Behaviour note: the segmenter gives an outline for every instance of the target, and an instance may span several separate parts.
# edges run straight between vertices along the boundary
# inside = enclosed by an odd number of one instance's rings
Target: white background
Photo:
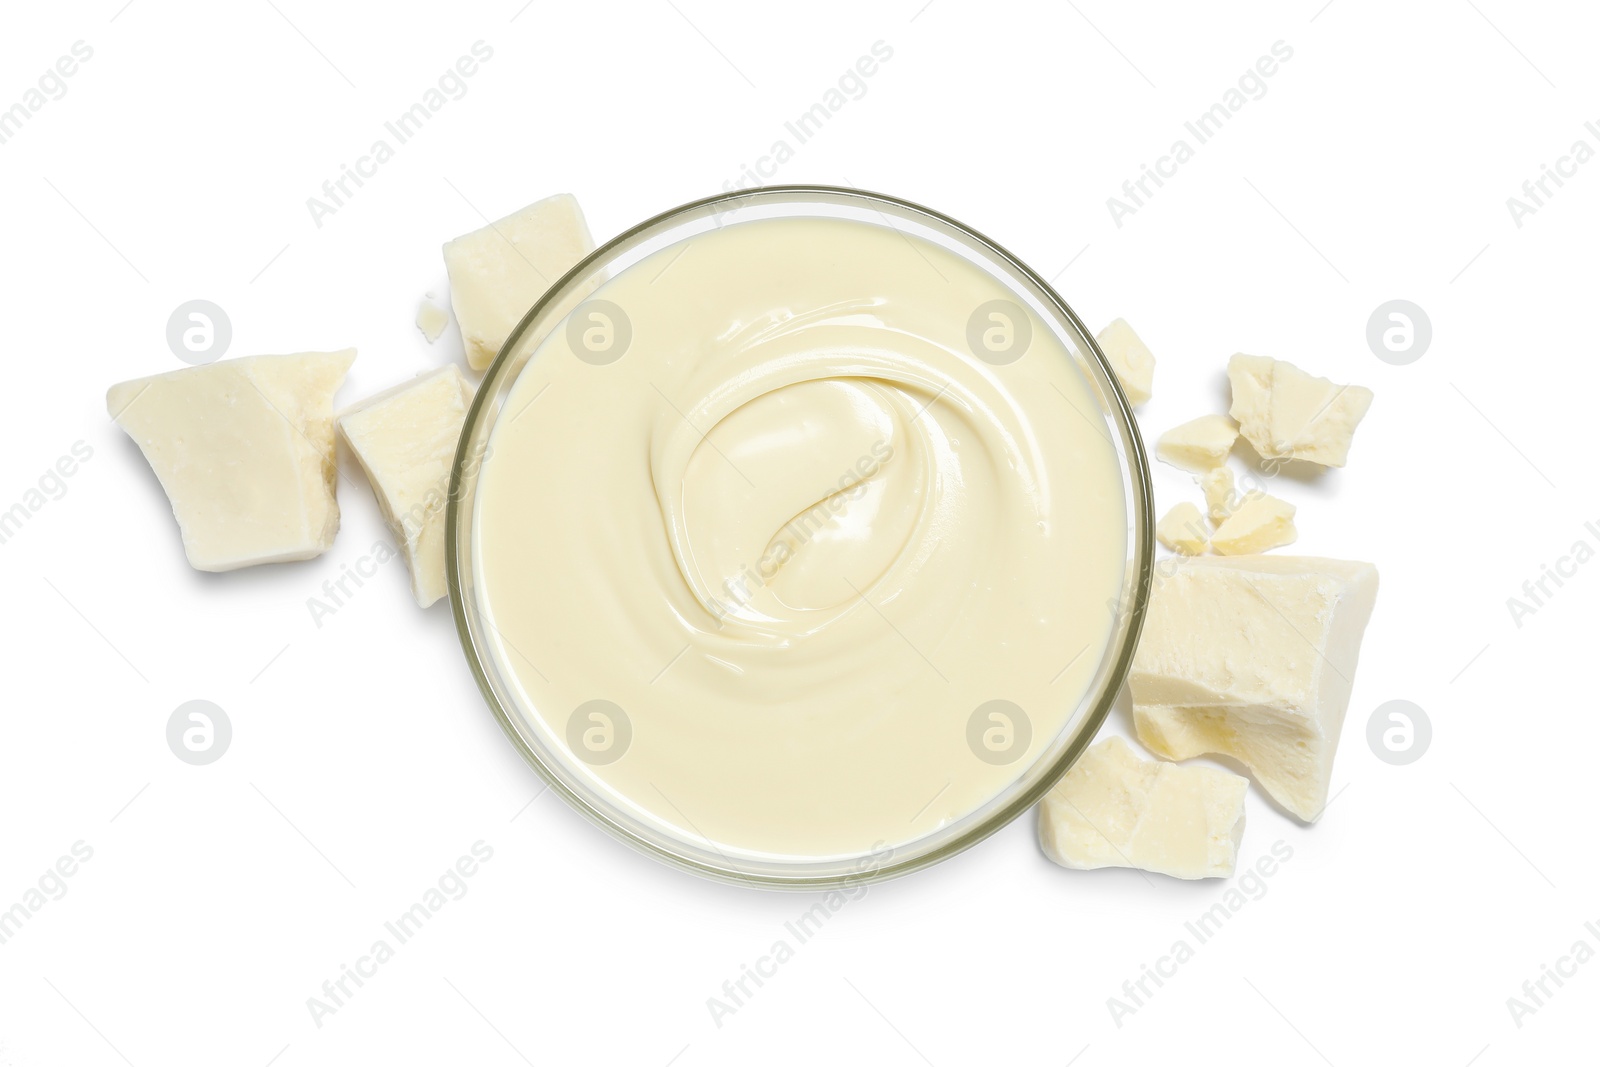
[[[795,9],[720,0],[353,5],[100,0],[12,6],[0,44],[0,108],[12,104],[79,39],[94,55],[0,152],[7,346],[0,509],[18,502],[81,439],[94,454],[0,551],[7,651],[0,758],[0,909],[17,902],[79,840],[94,854],[0,951],[0,1064],[623,1063],[1080,1063],[1202,1062],[1495,1064],[1591,1061],[1600,963],[1586,965],[1519,1027],[1505,1003],[1600,921],[1600,865],[1593,847],[1594,641],[1600,567],[1585,565],[1518,627],[1505,602],[1582,540],[1600,546],[1592,448],[1598,163],[1584,167],[1518,228],[1505,202],[1600,119],[1594,13],[1580,5],[1349,0],[1201,5],[826,2]],[[1339,798],[1314,829],[1295,823],[1251,792],[1244,862],[1285,841],[1294,858],[1138,1012],[1114,1024],[1106,1003],[1225,893],[1225,884],[1053,868],[1025,818],[962,857],[854,900],[720,1028],[705,1002],[763,954],[812,900],[709,884],[632,854],[540,789],[474,691],[445,603],[419,613],[394,562],[318,629],[305,602],[386,535],[356,467],[339,484],[344,529],[322,559],[218,576],[188,569],[166,501],[135,447],[105,417],[110,383],[176,368],[164,324],[179,303],[205,297],[231,315],[234,355],[358,346],[342,404],[461,354],[454,331],[430,348],[410,322],[422,293],[444,294],[440,242],[555,191],[577,193],[598,239],[739,177],[878,40],[894,55],[771,180],[860,185],[929,204],[990,234],[1038,268],[1092,326],[1126,315],[1160,360],[1145,434],[1225,406],[1224,361],[1237,350],[1273,355],[1377,392],[1346,469],[1276,490],[1300,506],[1301,552],[1375,561],[1383,577],[1334,776]],[[495,56],[347,205],[315,227],[304,203],[481,38]],[[495,850],[468,888],[319,1028],[305,1004],[480,839]],[[1294,58],[1141,209],[1115,226],[1105,202],[1281,39]],[[164,725],[177,704],[197,697],[226,708],[235,736],[219,763],[192,768],[167,750]],[[1433,346],[1409,367],[1380,363],[1364,340],[1370,312],[1393,297],[1416,301],[1432,317]],[[1400,697],[1427,709],[1435,739],[1412,766],[1381,763],[1364,739],[1371,710]],[[1158,507],[1199,496],[1187,475],[1157,470]]]

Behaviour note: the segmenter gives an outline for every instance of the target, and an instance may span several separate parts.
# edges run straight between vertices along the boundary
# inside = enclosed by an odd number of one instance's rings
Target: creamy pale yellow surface
[[[1128,518],[1117,458],[1093,388],[1068,352],[1005,285],[954,252],[883,226],[847,220],[773,219],[730,224],[657,252],[609,281],[535,352],[510,391],[492,434],[474,504],[473,565],[497,658],[535,729],[586,778],[642,820],[730,857],[825,858],[906,844],[979,809],[1014,781],[1075,717],[1103,656],[1124,578]]]

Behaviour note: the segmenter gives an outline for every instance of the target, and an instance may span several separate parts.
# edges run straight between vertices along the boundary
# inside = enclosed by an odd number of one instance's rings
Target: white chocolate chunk
[[[1121,737],[1113,736],[1090,747],[1040,804],[1038,830],[1045,855],[1062,866],[1082,870],[1110,867],[1131,867],[1184,879],[1229,877],[1233,872],[1244,828],[1247,779],[1224,770],[1141,759]]]
[[[1155,532],[1157,538],[1162,544],[1176,552],[1186,555],[1201,555],[1207,550],[1207,538],[1204,518],[1196,505],[1189,502],[1181,502],[1173,507],[1157,524]]]
[[[1318,818],[1327,802],[1334,757],[1349,700],[1363,634],[1374,604],[1379,578],[1372,564],[1308,557],[1271,556],[1207,557],[1180,561],[1153,589],[1129,680],[1138,739],[1154,753],[1168,759],[1185,759],[1205,753],[1220,753],[1242,761],[1265,790],[1291,813],[1308,822]]]
[[[448,315],[443,309],[425,299],[419,302],[415,320],[416,325],[430,344],[434,343],[442,334],[448,323]]]
[[[1231,470],[1225,466],[1219,466],[1205,473],[1200,480],[1201,487],[1207,506],[1208,515],[1213,524],[1221,524],[1240,502],[1234,498],[1235,479]]]
[[[1118,317],[1097,334],[1096,340],[1110,363],[1132,406],[1139,406],[1151,398],[1155,360],[1149,349],[1125,320]]]
[[[1227,416],[1213,414],[1200,417],[1170,429],[1159,437],[1156,450],[1159,458],[1175,466],[1201,474],[1225,463],[1227,456],[1239,434],[1239,427]]]
[[[203,571],[226,571],[257,564],[309,559],[328,549],[339,527],[331,401],[356,356],[354,348],[337,352],[247,357],[189,368],[114,385],[107,393],[108,413],[140,446],[172,504],[190,566]]]
[[[1235,556],[1253,554],[1292,543],[1298,538],[1293,520],[1297,508],[1283,500],[1264,493],[1255,493],[1241,503],[1213,534],[1211,540],[1213,550],[1218,554]]]
[[[1288,362],[1240,353],[1231,358],[1228,370],[1233,396],[1230,415],[1240,423],[1241,433],[1263,458],[1304,460],[1326,466],[1341,467],[1346,463],[1353,433],[1370,407],[1374,393],[1364,387],[1338,384],[1324,378],[1314,377]]]
[[[1271,449],[1271,393],[1274,359],[1237,353],[1230,359],[1227,370],[1232,397],[1229,414],[1239,425],[1241,435],[1265,458],[1273,458],[1262,449]]]
[[[469,366],[480,371],[489,366],[514,328],[545,292],[594,248],[581,208],[571,194],[559,194],[537,202],[505,218],[448,242],[443,249],[451,290],[451,303],[462,335]]]
[[[385,520],[410,570],[412,592],[419,606],[427,607],[447,593],[445,554],[445,521],[451,471],[471,392],[457,367],[450,365],[379,393],[340,413],[337,420],[339,431],[367,474]]]
[[[1327,466],[1344,467],[1355,428],[1370,408],[1374,395],[1371,390],[1360,386],[1340,385],[1323,378],[1312,376],[1289,363],[1278,361],[1274,367],[1272,395],[1272,431],[1274,443],[1281,454]]]

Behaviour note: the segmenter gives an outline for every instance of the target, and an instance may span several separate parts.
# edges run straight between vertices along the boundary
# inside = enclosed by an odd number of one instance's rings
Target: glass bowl
[[[466,417],[453,469],[448,502],[446,555],[451,601],[465,655],[486,702],[521,755],[564,801],[625,843],[670,865],[717,880],[760,887],[816,890],[875,882],[921,869],[973,846],[1037,803],[1094,739],[1126,677],[1142,623],[1152,576],[1152,503],[1148,462],[1126,398],[1091,332],[1047,282],[995,242],[946,216],[901,199],[852,189],[818,186],[782,186],[716,196],[683,205],[639,224],[594,251],[556,283],[522,319],[487,372]],[[572,756],[535,724],[536,711],[519,706],[520,697],[496,659],[484,593],[474,567],[474,527],[480,468],[512,384],[543,342],[598,285],[662,249],[718,227],[771,218],[851,219],[888,227],[934,243],[973,262],[1002,283],[1052,331],[1084,377],[1119,465],[1126,520],[1126,559],[1120,596],[1107,606],[1112,625],[1088,689],[1064,727],[1007,786],[975,810],[895,849],[850,857],[773,860],[730,855],[711,841],[665,830],[625,809],[578,771]]]

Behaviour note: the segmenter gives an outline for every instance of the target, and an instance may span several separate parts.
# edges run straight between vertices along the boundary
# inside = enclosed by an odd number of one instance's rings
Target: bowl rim
[[[445,552],[449,598],[459,640],[480,693],[524,761],[572,808],[625,844],[674,868],[722,882],[759,888],[816,891],[885,881],[921,870],[968,850],[1015,820],[1042,798],[1076,762],[1097,735],[1126,682],[1146,614],[1154,574],[1154,511],[1149,460],[1126,393],[1095,335],[1048,281],[999,243],[964,223],[913,201],[857,188],[816,184],[788,184],[733,191],[690,201],[653,215],[598,246],[547,288],[514,328],[481,379],[468,408],[452,462],[446,509]],[[1051,310],[1065,319],[1086,344],[1085,355],[1098,363],[1106,396],[1112,401],[1105,412],[1118,430],[1120,442],[1112,441],[1129,469],[1132,575],[1124,574],[1124,602],[1114,610],[1127,621],[1119,637],[1114,629],[1115,657],[1078,729],[1046,772],[999,807],[946,841],[906,857],[857,868],[852,874],[777,874],[742,870],[729,858],[721,865],[680,853],[639,835],[567,785],[528,741],[494,691],[463,597],[461,526],[464,495],[476,485],[478,458],[468,453],[491,396],[501,392],[499,379],[511,355],[546,309],[569,297],[568,286],[596,265],[658,227],[727,205],[730,211],[754,201],[792,202],[807,197],[855,201],[922,216],[954,232],[1028,281]],[[1023,776],[1037,768],[1038,758],[1020,772]]]

